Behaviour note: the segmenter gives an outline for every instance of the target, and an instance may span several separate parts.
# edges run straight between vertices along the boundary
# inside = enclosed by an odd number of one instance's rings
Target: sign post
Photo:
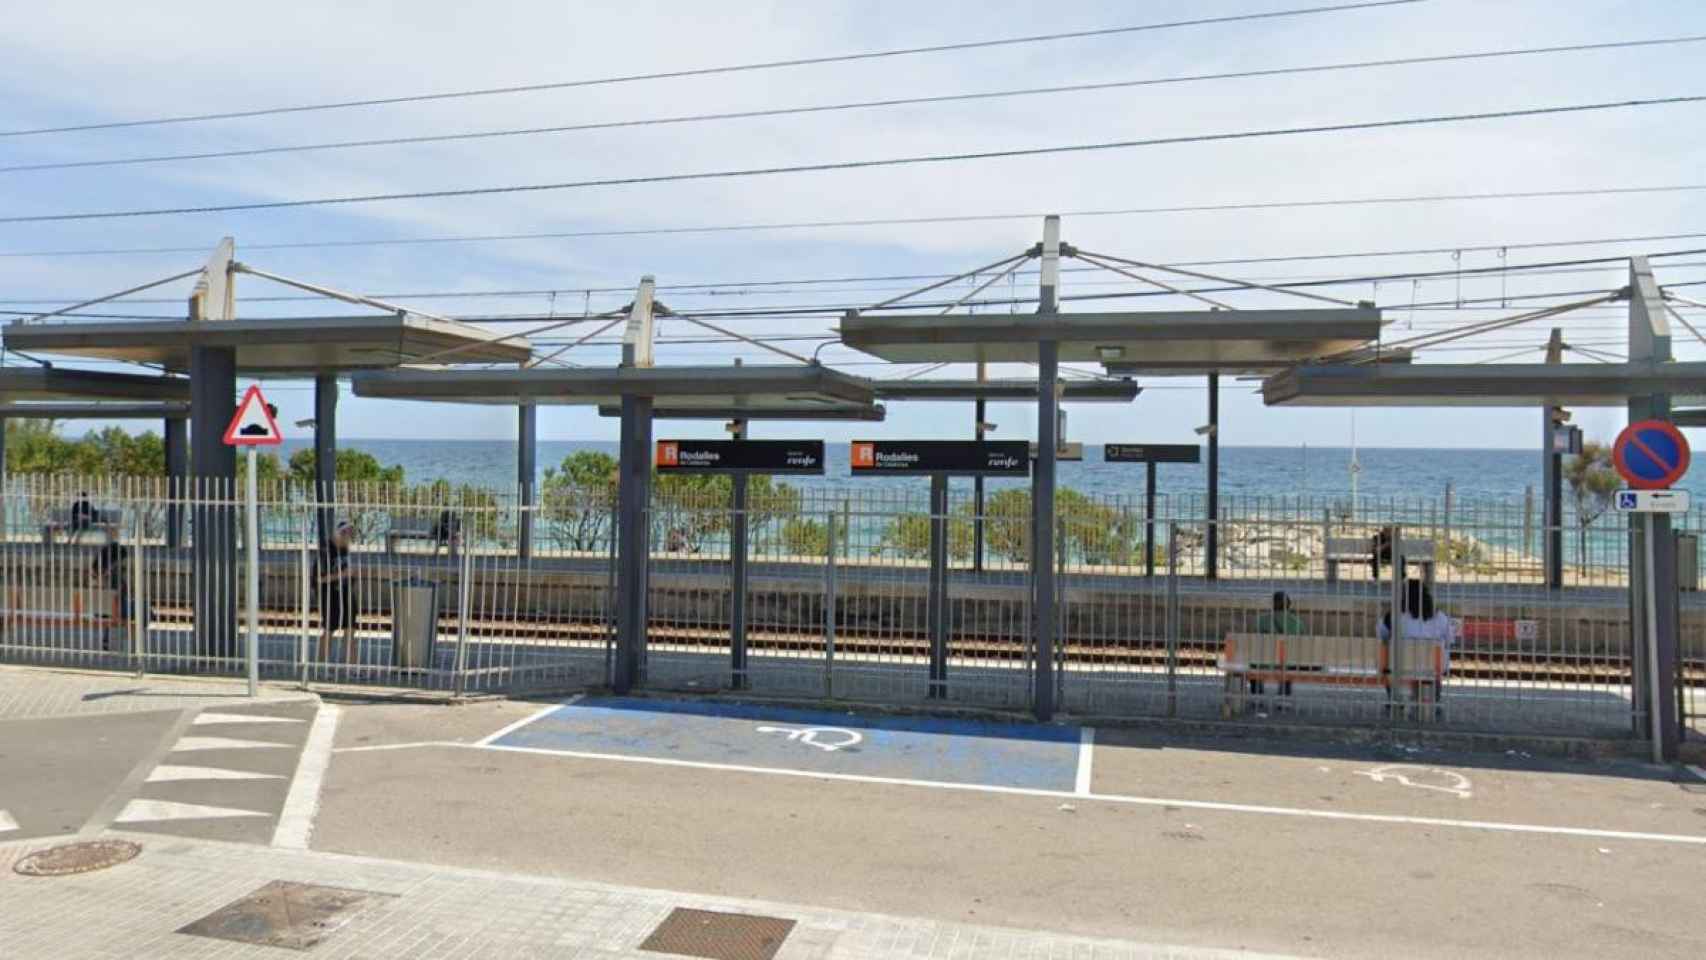
[[[258,386],[250,385],[224,435],[223,442],[227,445],[247,448],[247,458],[245,526],[247,613],[247,671],[248,695],[252,698],[258,695],[258,653],[259,535],[258,512],[257,446],[278,446],[283,440],[271,405],[266,402]]]
[[[948,478],[952,475],[991,476],[1024,476],[1031,468],[1030,443],[1025,441],[854,441],[850,448],[850,468],[852,476],[930,476],[929,563],[926,615],[930,649],[930,675],[929,698],[946,698],[947,691],[949,606],[948,601],[949,516]]]
[[[1675,549],[1659,550],[1660,528],[1659,515],[1687,511],[1689,499],[1686,491],[1673,491],[1668,488],[1685,474],[1691,461],[1688,441],[1674,425],[1666,421],[1649,419],[1632,423],[1619,434],[1613,448],[1613,466],[1632,489],[1619,491],[1614,500],[1618,511],[1640,513],[1643,548],[1640,582],[1645,656],[1646,703],[1654,762],[1662,763],[1671,749],[1667,742],[1665,712],[1673,701],[1666,693],[1666,677],[1674,675],[1674,668],[1667,672],[1664,653],[1675,653],[1676,637],[1661,638],[1658,583],[1675,584]],[[1660,563],[1667,564],[1661,579]]]
[[[1200,447],[1189,444],[1106,444],[1104,448],[1104,462],[1140,462],[1146,465],[1145,521],[1145,576],[1154,576],[1154,527],[1157,463],[1200,463]]]

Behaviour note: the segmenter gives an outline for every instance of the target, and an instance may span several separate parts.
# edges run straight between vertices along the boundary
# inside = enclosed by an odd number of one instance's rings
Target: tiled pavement
[[[143,843],[143,853],[130,863],[92,873],[49,878],[19,876],[10,869],[17,858],[44,842],[0,844],[0,956],[106,958],[278,958],[281,950],[173,932],[276,879],[315,883],[382,894],[305,955],[317,958],[443,960],[483,957],[602,960],[664,956],[637,950],[652,929],[677,907],[781,917],[797,921],[776,960],[873,960],[877,958],[1012,960],[1065,957],[1074,960],[1223,960],[1257,958],[1248,953],[1143,944],[614,886],[568,880],[419,865],[334,854],[135,834],[113,834]]]
[[[233,679],[176,679],[152,675],[140,678],[121,674],[0,666],[0,720],[6,720],[179,709],[192,706],[213,707],[251,703],[245,681]],[[314,695],[287,687],[261,686],[258,697],[270,701],[314,700]]]

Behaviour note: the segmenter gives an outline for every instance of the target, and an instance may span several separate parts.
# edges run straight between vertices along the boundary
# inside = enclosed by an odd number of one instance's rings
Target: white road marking
[[[295,776],[291,783],[272,842],[274,846],[307,850],[318,810],[325,772],[328,766],[339,715],[339,707],[322,704],[315,716],[299,760]]]
[[[1706,781],[1706,768],[1699,766],[1688,765],[1687,769],[1702,781]]]
[[[115,819],[114,823],[135,823],[157,821],[246,817],[269,817],[267,812],[148,799],[132,799]]]
[[[757,733],[781,733],[790,741],[819,748],[827,753],[856,745],[863,741],[863,735],[855,731],[838,727],[790,727],[762,725],[755,728]],[[820,735],[833,738],[829,741],[819,740]]]
[[[1094,729],[1087,726],[1081,729],[1075,785],[1075,794],[1082,796],[1091,796],[1094,744]]]
[[[1206,801],[1091,793],[1082,799],[1140,806],[1167,807],[1356,822],[1382,823],[1504,832],[1645,841],[1706,846],[1706,836],[1654,833],[1485,821],[1363,813]],[[1081,796],[1074,792],[1056,790],[883,777],[601,753],[492,745],[444,744],[464,748],[664,766],[851,782],[857,782],[1069,800]]]
[[[1455,772],[1438,768],[1396,764],[1391,764],[1368,770],[1354,771],[1355,775],[1369,777],[1374,783],[1393,782],[1406,787],[1448,793],[1462,799],[1472,799],[1472,784],[1469,778]],[[1431,777],[1446,781],[1445,783],[1430,783],[1422,781],[1422,777]]]
[[[578,694],[559,703],[550,705],[508,725],[476,742],[476,746],[487,746],[499,739],[551,713],[560,707],[572,705],[582,699],[583,695]]]
[[[291,748],[292,744],[231,738],[186,736],[179,739],[170,752],[226,749]]]
[[[192,780],[242,780],[283,779],[277,775],[221,768],[162,764],[154,769],[144,782],[174,782]]]
[[[203,712],[196,716],[191,724],[196,725],[254,723],[274,723],[297,724],[307,722],[302,719],[261,715],[252,715]]]
[[[0,833],[18,830],[20,828],[18,823],[8,811],[4,810],[0,810]]]

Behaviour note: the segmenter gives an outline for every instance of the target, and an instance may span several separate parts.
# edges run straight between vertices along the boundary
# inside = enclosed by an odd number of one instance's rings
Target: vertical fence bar
[[[301,526],[300,548],[298,562],[300,582],[299,591],[299,626],[297,643],[300,688],[306,691],[309,687],[310,638],[309,615],[311,600],[311,572],[309,548],[310,540],[310,528],[314,515],[313,511],[304,511]]]
[[[131,571],[131,587],[129,591],[130,609],[125,612],[121,600],[121,612],[127,613],[130,624],[132,662],[136,675],[140,678],[144,672],[143,652],[145,648],[146,606],[144,599],[145,578],[143,561],[144,539],[144,519],[139,498],[132,517],[133,545]]]
[[[1165,614],[1167,711],[1168,717],[1177,716],[1177,676],[1179,643],[1181,631],[1180,616],[1178,559],[1179,555],[1177,522],[1170,520],[1167,524],[1167,585]]]
[[[824,616],[825,662],[824,688],[826,698],[834,698],[834,665],[836,634],[836,555],[837,549],[836,526],[836,514],[833,509],[827,512]]]

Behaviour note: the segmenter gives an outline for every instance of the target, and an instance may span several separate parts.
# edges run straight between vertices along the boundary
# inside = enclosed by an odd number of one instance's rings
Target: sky
[[[1063,239],[1084,249],[1158,262],[1415,250],[1444,252],[1211,267],[1254,282],[1435,271],[1706,248],[1706,237],[1452,253],[1460,248],[1706,232],[1706,191],[1089,216],[1076,211],[1449,194],[1706,184],[1706,102],[1564,115],[870,169],[277,210],[0,225],[0,310],[46,311],[197,267],[205,253],[64,253],[162,247],[208,250],[229,234],[242,261],[273,272],[453,316],[574,316],[622,307],[645,273],[675,311],[879,302],[926,282],[871,278],[953,275],[1026,249],[1040,237],[1039,212],[1064,212]],[[90,2],[35,6],[0,33],[0,130],[8,131],[656,72],[1309,7],[1303,0],[1210,0],[1188,3],[850,2],[740,4],[300,1],[290,4]],[[1672,45],[411,145],[47,170],[0,170],[0,217],[285,200],[984,151],[1701,94],[1703,42]],[[779,69],[226,120],[0,138],[0,167],[730,112],[1570,44],[1706,35],[1706,7],[1695,0],[1427,0],[1371,9]],[[1224,379],[1220,439],[1225,445],[1348,445],[1353,427],[1362,446],[1524,448],[1538,433],[1534,410],[1324,410],[1264,408],[1254,382]],[[1461,311],[1410,305],[1623,286],[1627,267],[1613,263],[1518,275],[1357,284],[1329,292],[1385,307],[1388,341],[1518,312],[1511,303]],[[1135,405],[1070,405],[1069,439],[1086,442],[1188,442],[1207,414],[1200,378],[1146,378]],[[338,413],[344,438],[513,438],[514,409],[362,400],[345,391]],[[1616,305],[1441,346],[1422,362],[1535,361],[1552,323],[1601,358],[1623,351],[1627,307]],[[754,436],[966,437],[971,404],[891,403],[886,424],[759,424]],[[574,233],[983,214],[1028,215],[977,222],[267,249],[269,245],[503,234]],[[660,326],[659,364],[788,362],[749,344],[667,342],[705,333],[676,319]],[[247,275],[237,280],[240,317],[353,313],[330,302],[268,299],[296,292]],[[539,414],[541,440],[615,439],[616,424],[587,409],[555,406]],[[834,317],[718,319],[750,336],[833,337]],[[188,280],[101,307],[112,312],[181,316]],[[284,424],[313,415],[310,383],[266,381]],[[1138,290],[1126,277],[1074,268],[1063,276],[1063,295]],[[994,404],[995,438],[1034,437],[1034,406]],[[1705,252],[1655,260],[1660,284],[1706,280]],[[822,359],[854,374],[908,376],[836,343]],[[619,346],[603,337],[564,356],[586,366],[616,363]],[[1621,412],[1580,411],[1588,436],[1614,435]],[[717,436],[721,424],[670,422],[658,435]],[[990,295],[1034,295],[1034,272],[992,287]],[[1706,348],[1677,331],[1678,358],[1706,358]],[[924,375],[970,377],[969,366]],[[806,353],[822,340],[780,343]],[[1260,293],[1239,305],[1279,305]]]

